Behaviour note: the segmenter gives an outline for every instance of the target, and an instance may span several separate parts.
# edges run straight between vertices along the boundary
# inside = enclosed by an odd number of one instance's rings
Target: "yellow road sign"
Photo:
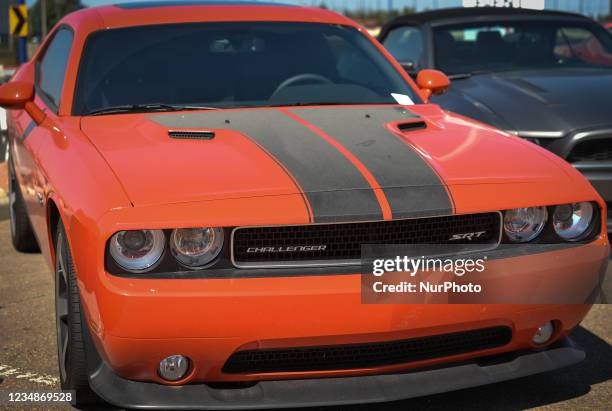
[[[28,14],[26,5],[22,4],[23,5],[13,5],[9,6],[9,26],[10,34],[14,36],[21,37],[27,37],[28,33]]]

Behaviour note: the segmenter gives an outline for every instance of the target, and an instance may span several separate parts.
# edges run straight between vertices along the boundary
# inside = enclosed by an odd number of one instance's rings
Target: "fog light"
[[[552,322],[548,321],[539,327],[533,337],[533,342],[537,344],[543,344],[549,341],[553,335],[554,329]]]
[[[172,355],[162,360],[159,365],[159,373],[162,378],[169,381],[176,381],[182,379],[186,375],[189,368],[189,359],[181,355]]]

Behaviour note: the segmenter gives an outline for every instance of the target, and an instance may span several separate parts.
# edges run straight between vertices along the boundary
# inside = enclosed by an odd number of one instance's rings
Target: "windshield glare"
[[[325,24],[272,22],[242,22],[238,23],[206,23],[145,26],[99,31],[89,36],[81,60],[73,109],[74,115],[85,115],[93,111],[117,106],[151,104],[198,105],[223,108],[341,103],[352,104],[396,104],[392,93],[406,95],[415,103],[420,101],[413,90],[372,42],[352,27]]]
[[[501,71],[527,69],[574,67],[599,67],[612,68],[612,36],[602,28],[592,25],[567,22],[519,21],[481,24],[466,24],[438,27],[434,29],[436,67],[448,74],[464,74],[482,71]]]

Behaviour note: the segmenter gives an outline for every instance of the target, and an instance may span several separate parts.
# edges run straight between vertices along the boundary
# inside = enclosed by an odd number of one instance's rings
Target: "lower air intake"
[[[244,350],[233,353],[223,367],[223,372],[229,374],[250,373],[298,372],[353,369],[401,364],[474,352],[503,346],[511,342],[512,332],[509,327],[492,327],[481,329],[393,341],[361,344],[317,346],[274,349]]]

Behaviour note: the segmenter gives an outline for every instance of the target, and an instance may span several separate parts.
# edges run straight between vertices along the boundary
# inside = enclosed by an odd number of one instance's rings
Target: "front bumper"
[[[524,351],[482,358],[477,361],[456,364],[441,368],[421,370],[405,373],[338,378],[262,381],[246,388],[214,388],[205,384],[193,384],[182,386],[168,386],[152,383],[127,380],[117,375],[102,361],[92,368],[89,379],[92,389],[107,402],[120,407],[147,409],[260,409],[373,403],[400,400],[456,390],[513,379],[553,370],[580,362],[585,358],[585,353],[566,338],[549,348],[541,351]]]
[[[556,321],[558,331],[554,340],[563,338],[582,321],[591,306],[582,303],[573,305],[537,304],[536,300],[523,304],[362,304],[361,299],[361,276],[357,274],[307,275],[302,268],[301,275],[283,277],[162,279],[137,279],[116,277],[108,274],[96,275],[95,293],[89,293],[79,284],[82,299],[93,341],[102,358],[114,373],[128,380],[167,384],[157,374],[158,361],[170,355],[181,354],[192,359],[193,373],[179,384],[197,384],[213,382],[273,381],[291,379],[334,378],[393,373],[534,348],[532,337],[537,328],[546,321]],[[229,373],[222,369],[232,354],[240,350],[265,349],[383,342],[416,338],[499,326],[512,327],[512,340],[504,346],[458,355],[441,356],[427,360],[381,366],[359,366],[349,369]],[[537,290],[545,295],[559,285],[568,283],[583,291],[584,302],[595,302],[589,296],[598,288],[608,261],[608,240],[604,236],[589,245],[499,260],[507,267],[513,278],[525,279],[515,292],[531,295]]]

